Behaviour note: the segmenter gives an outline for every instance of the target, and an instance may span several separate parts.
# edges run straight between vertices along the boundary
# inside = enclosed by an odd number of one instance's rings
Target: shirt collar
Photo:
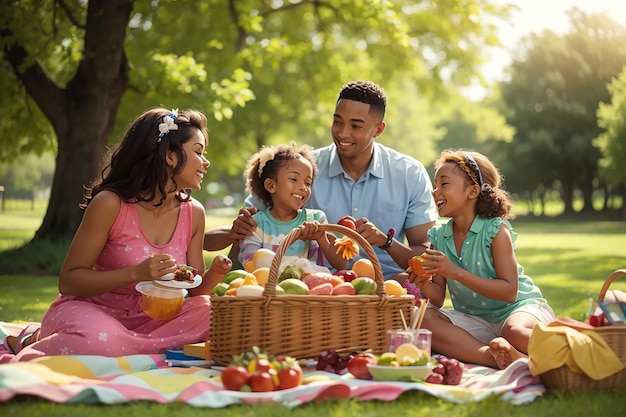
[[[382,153],[378,143],[375,142],[373,148],[373,156],[367,171],[366,170],[366,174],[369,174],[379,178],[384,178],[384,169],[380,153]],[[329,168],[329,176],[332,177],[340,175],[345,173],[338,156],[335,145],[333,145],[331,149]]]

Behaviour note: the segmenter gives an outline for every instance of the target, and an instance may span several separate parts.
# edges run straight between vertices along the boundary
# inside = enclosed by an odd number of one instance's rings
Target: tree
[[[350,78],[401,79],[417,84],[422,92],[457,83],[469,84],[482,57],[481,46],[495,43],[493,25],[483,24],[483,17],[505,15],[508,7],[497,7],[478,0],[450,0],[417,4],[413,1],[313,0],[271,3],[260,1],[223,1],[43,0],[39,1],[8,1],[0,3],[0,36],[3,52],[1,84],[13,102],[0,127],[14,139],[0,151],[0,160],[20,152],[57,148],[56,167],[47,214],[34,239],[63,239],[74,233],[83,213],[78,208],[84,188],[97,173],[98,161],[109,143],[116,141],[125,124],[148,107],[180,103],[203,110],[211,117],[211,152],[235,172],[249,153],[269,141],[296,137],[308,140],[322,132],[320,118],[327,110],[318,103],[331,103],[339,86]]]
[[[603,157],[600,163],[600,174],[605,182],[621,192],[622,201],[626,202],[626,172],[624,160],[626,162],[626,67],[624,67],[620,75],[609,84],[608,89],[611,95],[611,99],[610,103],[600,103],[598,111],[598,119],[599,125],[604,131],[597,139],[596,143],[601,150]],[[626,218],[626,203],[623,207],[624,208],[623,217]]]
[[[512,64],[510,81],[502,85],[503,99],[512,112],[508,122],[516,128],[517,134],[511,145],[511,153],[517,156],[510,163],[521,174],[540,170],[543,179],[539,185],[547,191],[556,185],[560,191],[567,213],[573,212],[573,201],[576,191],[581,191],[584,201],[583,210],[593,210],[592,203],[594,184],[598,179],[599,150],[592,142],[599,132],[596,114],[599,103],[607,101],[609,97],[607,85],[611,78],[617,75],[626,62],[626,30],[604,13],[587,15],[577,9],[572,9],[569,14],[572,25],[571,32],[561,37],[547,30],[526,40],[522,55]]]

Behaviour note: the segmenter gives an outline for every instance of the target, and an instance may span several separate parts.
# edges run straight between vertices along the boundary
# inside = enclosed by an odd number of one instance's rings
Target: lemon
[[[384,282],[385,291],[387,295],[397,296],[406,295],[407,293],[407,289],[403,287],[402,286],[399,282],[393,279],[391,279]]]
[[[241,284],[242,286],[251,285],[258,285],[258,283],[257,279],[255,275],[251,273],[247,273],[242,283]]]
[[[403,343],[397,347],[395,354],[396,354],[396,359],[402,366],[409,365],[417,361],[421,358],[422,354],[419,348],[412,344],[408,343]]]

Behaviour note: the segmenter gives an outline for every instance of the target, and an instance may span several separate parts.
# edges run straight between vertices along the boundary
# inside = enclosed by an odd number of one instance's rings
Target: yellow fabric
[[[600,380],[610,376],[624,369],[624,365],[601,336],[592,330],[579,331],[567,326],[549,326],[542,324],[537,324],[530,335],[528,351],[529,357],[529,370],[533,376],[539,375],[553,369],[566,365],[572,372],[585,374],[592,379]]]

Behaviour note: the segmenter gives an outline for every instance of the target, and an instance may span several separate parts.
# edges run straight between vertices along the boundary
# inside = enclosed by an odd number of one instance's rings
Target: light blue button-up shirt
[[[372,160],[367,171],[355,182],[342,167],[334,144],[315,150],[318,172],[312,187],[312,196],[306,207],[324,210],[329,223],[335,223],[342,217],[350,215],[356,218],[365,217],[385,233],[392,228],[396,230],[396,239],[402,242],[405,238],[405,229],[431,222],[437,219],[436,209],[432,195],[432,185],[428,174],[422,163],[411,157],[401,153],[375,142]],[[395,274],[403,271],[384,250],[374,247],[384,275],[387,280]],[[264,208],[263,204],[250,195],[246,200],[246,205]],[[367,255],[362,250],[360,255],[351,262]]]

